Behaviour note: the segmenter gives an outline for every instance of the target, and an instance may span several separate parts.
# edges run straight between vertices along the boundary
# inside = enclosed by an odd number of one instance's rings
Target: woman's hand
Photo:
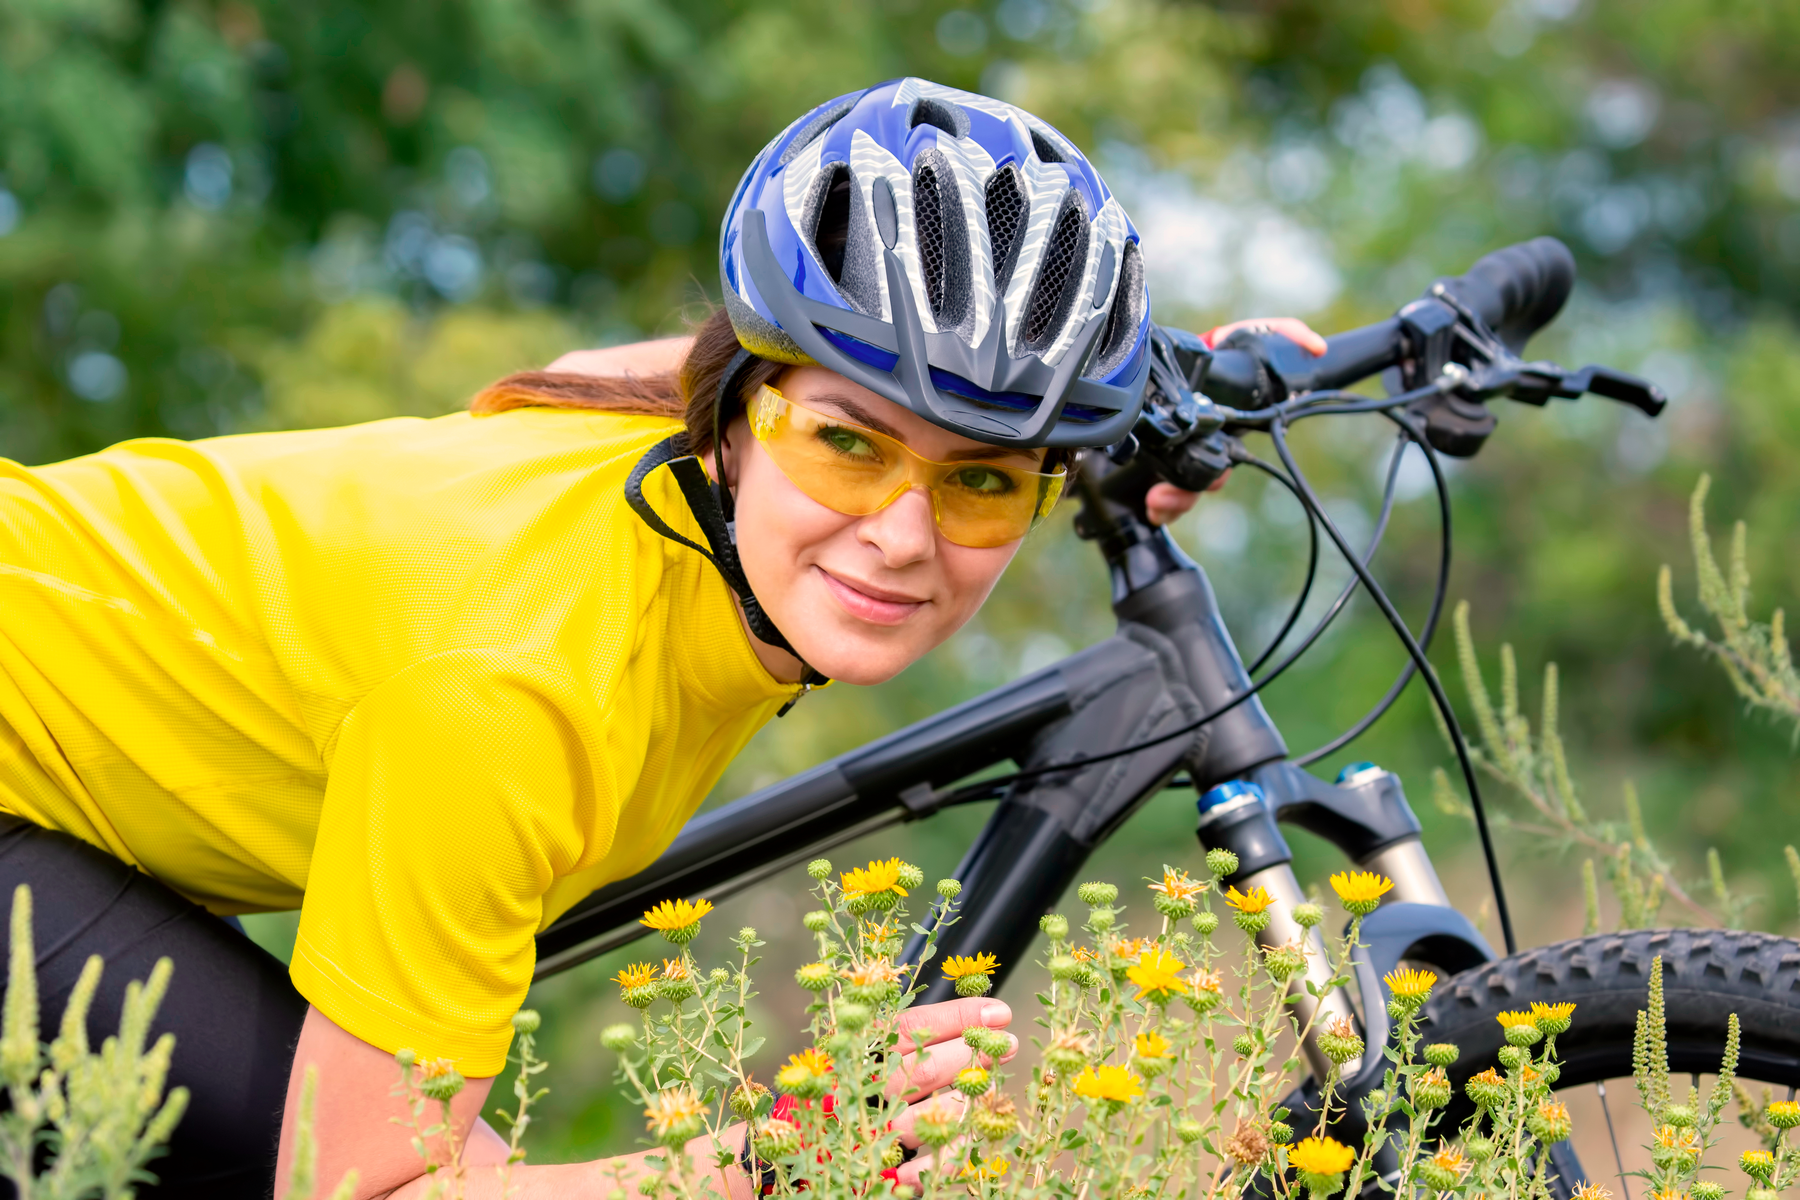
[[[1297,317],[1241,320],[1217,327],[1202,335],[1203,342],[1211,349],[1238,329],[1249,329],[1273,333],[1287,338],[1315,356],[1322,356],[1327,348],[1326,340]],[[1200,495],[1160,481],[1151,487],[1145,496],[1145,506],[1151,525],[1168,525],[1194,508]],[[1229,470],[1205,489],[1209,492],[1222,488],[1229,476]]]

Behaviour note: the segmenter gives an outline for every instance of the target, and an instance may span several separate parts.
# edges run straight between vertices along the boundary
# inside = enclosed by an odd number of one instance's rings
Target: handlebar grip
[[[1464,275],[1438,280],[1441,285],[1472,311],[1476,312],[1514,353],[1522,353],[1526,341],[1560,312],[1572,289],[1576,272],[1574,257],[1560,240],[1546,236],[1503,248],[1479,259]]]

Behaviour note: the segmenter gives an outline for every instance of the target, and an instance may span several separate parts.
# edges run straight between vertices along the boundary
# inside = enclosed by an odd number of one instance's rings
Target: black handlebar
[[[1519,354],[1530,337],[1556,317],[1572,291],[1576,269],[1573,255],[1561,241],[1547,236],[1503,248],[1481,258],[1462,276],[1443,279],[1438,283],[1484,321],[1514,354]]]

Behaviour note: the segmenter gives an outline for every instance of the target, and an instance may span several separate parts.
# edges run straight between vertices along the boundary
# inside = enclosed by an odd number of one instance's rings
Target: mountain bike
[[[1457,1087],[1493,1060],[1503,1041],[1495,1013],[1539,1001],[1576,1001],[1582,1017],[1558,1042],[1564,1058],[1559,1091],[1630,1075],[1632,1036],[1653,959],[1663,959],[1671,1069],[1696,1075],[1717,1069],[1728,1011],[1742,1019],[1741,1077],[1792,1088],[1800,1084],[1800,942],[1757,934],[1685,928],[1596,935],[1519,953],[1475,769],[1449,700],[1426,658],[1444,606],[1451,552],[1451,504],[1440,456],[1471,457],[1495,430],[1494,399],[1537,405],[1594,393],[1657,416],[1666,401],[1654,384],[1598,365],[1572,370],[1522,357],[1527,340],[1559,313],[1574,283],[1574,259],[1559,241],[1544,237],[1488,254],[1462,276],[1441,279],[1386,321],[1331,337],[1321,358],[1270,332],[1241,331],[1214,349],[1190,333],[1158,328],[1149,341],[1152,386],[1143,416],[1125,442],[1086,455],[1075,476],[1076,532],[1098,546],[1110,575],[1118,632],[1062,661],[694,819],[650,869],[598,891],[539,935],[537,977],[550,976],[642,935],[637,916],[662,899],[723,896],[849,839],[975,801],[1000,801],[960,864],[964,917],[939,938],[943,954],[993,953],[1015,965],[1094,849],[1152,796],[1176,785],[1195,789],[1200,845],[1233,851],[1240,865],[1225,884],[1265,888],[1278,902],[1262,943],[1313,942],[1312,974],[1293,981],[1295,1021],[1305,1024],[1319,1003],[1358,1022],[1370,1050],[1343,1069],[1336,1135],[1360,1138],[1358,1098],[1380,1083],[1390,1028],[1383,977],[1403,961],[1444,975],[1425,1011],[1425,1040],[1455,1042],[1463,1057],[1449,1073]],[[1159,478],[1198,492],[1236,465],[1266,473],[1306,510],[1311,558],[1302,591],[1270,643],[1247,668],[1222,620],[1206,573],[1144,515],[1144,493]],[[1450,905],[1397,776],[1371,763],[1354,764],[1327,782],[1304,767],[1351,744],[1417,679],[1427,688],[1449,734],[1471,803],[1507,956],[1498,958],[1474,925]],[[1337,739],[1293,756],[1257,694],[1314,644],[1359,587],[1382,613],[1408,656],[1382,700]],[[1397,431],[1380,513],[1367,547],[1352,548],[1294,458],[1286,434],[1300,420],[1360,414],[1380,416]],[[1358,866],[1394,880],[1389,899],[1363,923],[1353,992],[1307,993],[1327,975],[1317,937],[1287,915],[1304,899],[1281,823],[1322,836]],[[1435,597],[1416,634],[1369,571],[1393,507],[1401,459],[1411,445],[1420,449],[1435,481],[1440,527]],[[1316,580],[1323,536],[1355,573],[1322,617],[1289,646]],[[1549,1148],[1560,1194],[1587,1176],[1566,1142]],[[1299,1134],[1313,1126],[1317,1088],[1309,1081],[1287,1103]],[[1346,389],[1377,375],[1387,384],[1385,398]],[[1247,449],[1251,434],[1268,437],[1275,462]],[[1315,1081],[1326,1074],[1322,1052],[1303,1045]],[[1443,1127],[1454,1129],[1469,1110],[1451,1107]],[[1011,773],[962,782],[1009,761]],[[923,998],[949,998],[941,980]]]

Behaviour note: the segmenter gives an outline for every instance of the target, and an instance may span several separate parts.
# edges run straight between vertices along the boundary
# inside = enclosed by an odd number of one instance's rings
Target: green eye
[[[850,457],[880,460],[879,450],[869,439],[855,430],[839,426],[825,426],[818,430],[818,437],[838,453]]]
[[[1014,481],[1005,473],[995,468],[983,465],[973,465],[959,469],[952,477],[957,486],[975,492],[987,495],[1002,495],[1015,490]]]

